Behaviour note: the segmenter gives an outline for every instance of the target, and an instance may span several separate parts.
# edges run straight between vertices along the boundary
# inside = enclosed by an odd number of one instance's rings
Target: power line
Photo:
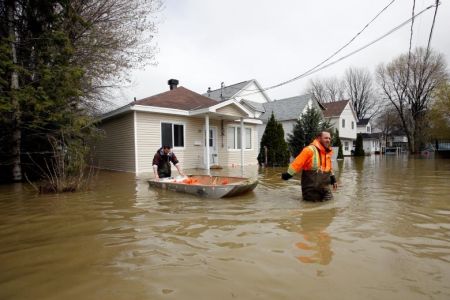
[[[413,36],[414,18],[415,6],[416,2],[417,1],[413,0],[412,13],[412,18],[410,30],[409,51],[408,49],[408,65],[409,66],[411,56],[412,42]],[[408,71],[409,71],[409,67],[408,67]],[[409,76],[406,77],[409,78]]]
[[[436,19],[437,11],[438,11],[438,7],[440,4],[439,0],[436,0],[435,9],[435,10],[434,14],[431,28],[428,41],[427,48],[427,53],[426,51],[427,55],[429,52],[432,36]]]
[[[414,18],[415,6],[416,1],[414,0],[413,0],[412,13],[410,32],[410,36],[408,53],[407,68],[407,76],[406,74],[407,81],[409,81],[410,69],[411,52],[412,46],[413,31],[415,16]],[[406,89],[407,86],[405,85],[402,91],[402,94],[405,93]]]
[[[362,33],[375,21],[378,17],[392,5],[396,0],[391,0],[388,4],[375,15],[364,27],[345,44],[337,50],[327,58],[318,64],[301,75],[298,76],[301,76],[309,72],[310,72],[319,67],[334,57],[338,54],[348,46]],[[242,90],[251,92],[256,91],[260,91],[255,89],[251,90],[234,88],[235,87],[226,87],[229,88],[238,90]]]
[[[376,39],[365,45],[336,60],[321,67],[317,69],[307,71],[302,74],[291,79],[287,80],[275,85],[263,89],[261,90],[265,91],[279,87],[295,81],[297,80],[313,74],[324,69],[333,65],[361,51],[372,45],[393,33],[412,21],[413,18],[416,18],[431,8],[435,7],[435,5],[430,5],[412,17],[398,25],[386,33]],[[262,92],[261,91],[257,91],[255,92],[242,95],[239,97],[242,97]]]

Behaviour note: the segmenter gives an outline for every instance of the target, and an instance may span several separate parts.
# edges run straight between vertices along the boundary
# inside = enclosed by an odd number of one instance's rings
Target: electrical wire
[[[412,17],[410,31],[409,49],[408,52],[408,70],[409,72],[409,67],[411,55],[412,44],[413,34],[414,20],[415,20],[414,16],[415,10],[415,6],[416,2],[417,1],[413,0],[412,13]],[[409,76],[406,77],[409,78]]]
[[[430,48],[432,36],[436,19],[437,11],[438,11],[438,7],[440,4],[439,0],[436,0],[435,9],[435,10],[434,14],[431,28],[428,41],[427,48],[427,57],[430,49]]]
[[[312,71],[321,66],[328,61],[334,57],[347,47],[372,24],[375,20],[393,4],[396,0],[392,0],[382,9],[355,35],[346,43],[328,57],[312,68],[308,70],[299,76],[303,76],[302,75]],[[225,87],[227,88],[252,92],[253,91],[260,91],[257,89],[241,89],[230,86],[229,87]]]
[[[436,6],[434,5],[430,5],[412,17],[398,25],[381,36],[367,44],[359,48],[340,58],[312,71],[307,71],[300,75],[293,78],[272,86],[270,86],[261,90],[239,96],[242,97],[259,93],[285,85],[315,73],[331,66],[359,52],[363,50],[381,40],[408,24],[414,18],[416,18],[421,15],[428,10]]]

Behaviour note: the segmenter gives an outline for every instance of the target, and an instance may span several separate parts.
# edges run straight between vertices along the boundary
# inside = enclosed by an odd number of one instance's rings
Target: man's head
[[[171,150],[171,146],[167,145],[164,145],[163,147],[163,151],[166,155],[170,153]]]
[[[331,143],[331,136],[330,132],[326,131],[323,131],[318,134],[317,138],[322,145],[326,148],[329,148]]]

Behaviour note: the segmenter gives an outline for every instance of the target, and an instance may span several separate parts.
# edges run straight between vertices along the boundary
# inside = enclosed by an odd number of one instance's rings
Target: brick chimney
[[[168,79],[168,84],[170,88],[170,90],[172,90],[176,88],[177,88],[177,86],[179,83],[179,81],[175,79],[170,79],[169,81]]]

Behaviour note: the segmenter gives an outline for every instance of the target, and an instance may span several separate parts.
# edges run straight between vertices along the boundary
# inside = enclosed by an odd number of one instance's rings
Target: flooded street
[[[373,156],[358,160],[349,157],[335,165],[340,186],[333,201],[322,203],[302,203],[299,180],[282,181],[278,178],[283,169],[266,169],[246,168],[246,175],[259,177],[260,183],[253,192],[237,198],[210,200],[173,192],[150,189],[145,176],[137,178],[132,174],[102,171],[92,192],[37,196],[27,185],[0,185],[0,299],[312,299],[450,299],[450,160],[415,159]],[[239,168],[221,170],[219,174],[239,174]]]

